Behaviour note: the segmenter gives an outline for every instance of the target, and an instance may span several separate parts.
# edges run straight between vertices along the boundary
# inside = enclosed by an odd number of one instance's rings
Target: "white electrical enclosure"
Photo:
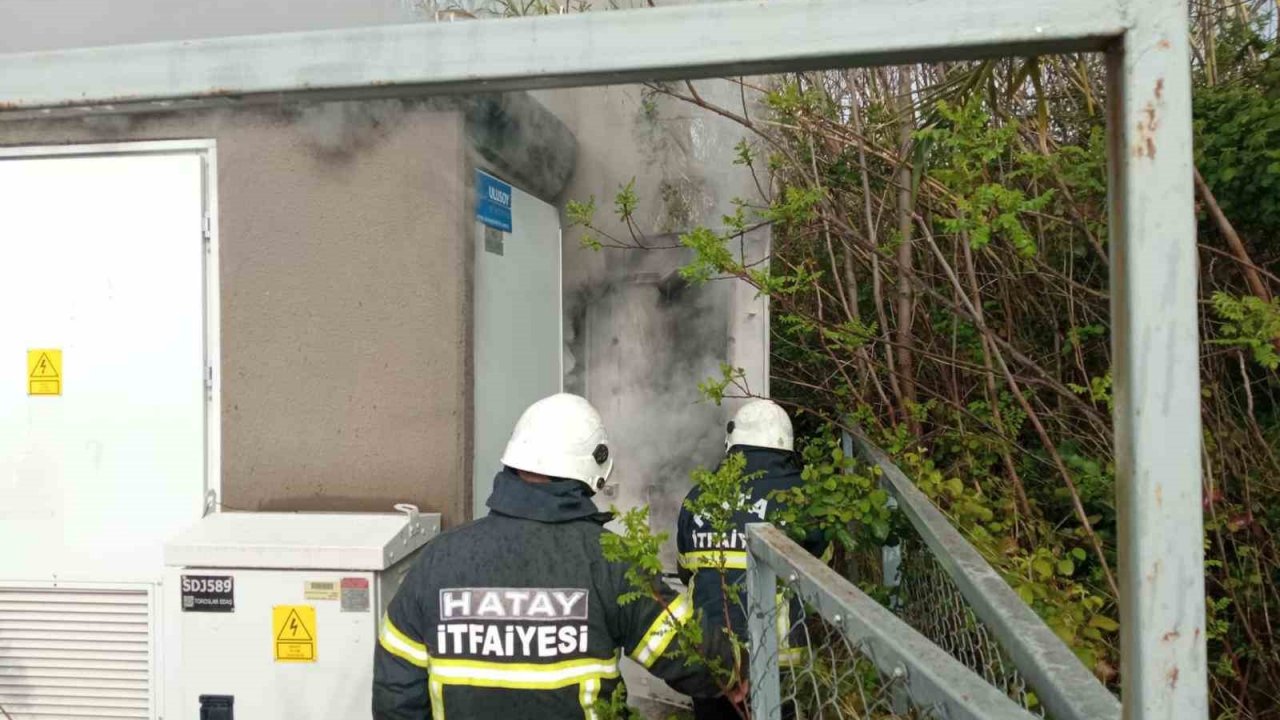
[[[199,718],[202,696],[230,697],[235,718],[286,720],[334,720],[368,716],[371,705],[372,661],[381,616],[421,547],[440,530],[439,514],[304,513],[225,513],[211,515],[165,545],[164,632],[165,718]]]

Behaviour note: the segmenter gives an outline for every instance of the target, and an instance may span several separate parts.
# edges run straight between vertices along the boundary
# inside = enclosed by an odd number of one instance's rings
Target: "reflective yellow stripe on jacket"
[[[603,680],[620,677],[617,656],[606,660],[592,658],[578,659],[552,663],[529,663],[497,662],[462,659],[434,658],[431,663],[429,685],[432,704],[433,720],[444,720],[443,690],[446,685],[527,690],[552,690],[579,685],[579,700],[586,718],[595,718],[594,705],[599,696]]]
[[[807,647],[790,647],[790,638],[792,623],[790,616],[790,605],[784,592],[779,592],[776,597],[777,609],[776,630],[778,635],[779,659],[779,665],[783,667],[794,667],[802,664],[807,661],[808,657]]]
[[[705,551],[694,551],[681,554],[678,560],[681,566],[692,571],[703,569],[730,569],[745,570],[747,566],[747,552],[731,550],[709,550]]]
[[[391,654],[421,668],[428,668],[430,661],[430,657],[424,644],[411,639],[395,627],[389,616],[384,616],[382,631],[379,636],[379,642],[384,649]]]
[[[430,671],[432,679],[446,685],[460,685],[476,687],[515,689],[546,690],[568,687],[585,681],[619,677],[618,661],[616,657],[605,660],[594,658],[577,659],[545,664],[482,661],[478,660],[437,658],[432,661]]]
[[[690,594],[686,592],[678,596],[659,614],[631,653],[631,657],[646,668],[651,667],[666,650],[675,637],[679,628],[693,615],[693,602]]]
[[[584,712],[584,716],[585,720],[596,720],[597,716],[594,705],[600,694],[601,688],[601,678],[591,678],[581,682],[579,686],[579,700]]]

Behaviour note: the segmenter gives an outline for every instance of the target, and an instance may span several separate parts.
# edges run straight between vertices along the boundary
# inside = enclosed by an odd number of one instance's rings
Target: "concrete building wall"
[[[570,229],[564,217],[563,252],[565,287],[566,390],[585,393],[602,414],[614,448],[615,470],[598,505],[625,508],[648,505],[652,530],[673,534],[680,504],[690,487],[690,472],[697,467],[712,467],[723,457],[724,426],[737,404],[730,400],[722,408],[701,399],[697,383],[717,374],[722,361],[743,369],[753,392],[767,393],[768,336],[767,303],[743,282],[717,282],[698,287],[684,286],[674,274],[691,256],[685,249],[649,251],[583,249],[581,229]],[[573,130],[578,146],[578,163],[560,201],[596,199],[598,225],[619,238],[629,234],[613,213],[613,198],[621,187],[632,181],[641,204],[633,221],[656,244],[676,244],[678,234],[702,224],[719,230],[722,216],[733,213],[733,199],[759,197],[753,178],[742,166],[733,164],[736,144],[748,134],[741,127],[684,103],[656,96],[637,85],[533,92]],[[686,700],[634,664],[622,664],[630,700],[646,717],[663,718]],[[696,83],[701,96],[729,107],[741,108],[742,97],[732,83],[716,80]],[[770,247],[768,229],[754,233],[745,247],[751,261],[760,260]],[[667,570],[676,570],[675,541],[669,540],[660,555]]]
[[[583,229],[571,227],[564,217],[566,390],[584,393],[601,412],[617,452],[613,481],[599,504],[627,508],[648,504],[653,530],[671,533],[694,468],[715,466],[723,456],[724,426],[738,403],[733,399],[718,407],[702,398],[697,384],[720,373],[721,362],[743,369],[752,393],[767,394],[767,302],[744,282],[715,282],[687,288],[676,272],[693,257],[688,249],[630,250],[582,248]],[[734,163],[737,145],[749,132],[723,117],[655,93],[639,84],[537,92],[532,94],[572,129],[579,148],[575,172],[560,201],[596,199],[596,226],[627,243],[631,232],[614,214],[615,193],[631,182],[640,204],[632,220],[650,246],[677,246],[679,234],[701,225],[721,231],[724,216],[733,214],[735,198],[759,199],[759,191],[748,169]],[[697,81],[698,94],[711,102],[739,110],[744,100],[737,86],[725,80]],[[744,249],[750,262],[764,258],[770,244],[767,228],[749,236]],[[674,541],[669,541],[661,556],[669,570],[676,568]]]
[[[192,138],[217,139],[221,279],[222,483],[224,508],[240,510],[389,510],[394,502],[413,502],[455,524],[467,516],[469,365],[469,166],[461,114],[376,104],[319,106],[300,111],[229,111],[42,123],[0,123],[0,145],[26,145]]]

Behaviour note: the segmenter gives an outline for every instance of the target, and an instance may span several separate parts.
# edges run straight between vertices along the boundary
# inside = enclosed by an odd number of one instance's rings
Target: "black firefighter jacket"
[[[802,467],[792,452],[738,445],[730,449],[729,453],[742,453],[746,461],[743,476],[760,475],[744,484],[748,508],[735,514],[730,534],[718,542],[711,527],[682,504],[677,523],[677,547],[679,554],[679,575],[692,592],[695,606],[703,611],[706,625],[718,628],[731,628],[734,634],[745,641],[747,632],[744,608],[747,601],[744,577],[747,564],[746,528],[747,524],[771,521],[783,504],[771,496],[776,492],[793,489],[801,484]],[[780,635],[781,665],[793,665],[802,661],[803,629],[796,623],[801,615],[801,602],[793,597],[789,613],[778,613],[777,626]],[[812,554],[821,556],[827,544],[816,534],[801,543]],[[696,499],[701,493],[695,485],[685,500]]]
[[[527,483],[508,470],[497,475],[488,516],[440,535],[426,545],[387,610],[376,651],[372,710],[375,720],[421,720],[593,718],[596,699],[609,696],[620,683],[619,656],[623,651],[679,692],[704,698],[720,693],[708,672],[674,657],[676,626],[694,616],[691,599],[662,586],[658,591],[666,606],[648,597],[620,606],[618,597],[632,590],[625,578],[626,566],[603,559],[600,541],[610,515],[598,512],[583,485],[566,479],[541,485]],[[703,633],[707,651],[730,667],[731,648],[723,633]]]

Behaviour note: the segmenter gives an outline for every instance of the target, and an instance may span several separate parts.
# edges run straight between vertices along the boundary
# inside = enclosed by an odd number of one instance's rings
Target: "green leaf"
[[[889,534],[889,526],[886,522],[879,520],[872,521],[871,527],[873,535],[879,540],[887,539]]]
[[[1058,573],[1063,576],[1071,576],[1074,572],[1075,568],[1074,564],[1070,558],[1064,558],[1058,561],[1057,567]]]
[[[631,218],[638,207],[639,201],[635,189],[635,178],[633,177],[627,184],[621,187],[615,198],[615,212],[619,219],[626,221]]]
[[[1106,616],[1099,614],[1093,616],[1089,621],[1088,626],[1097,628],[1105,632],[1115,632],[1120,628],[1117,622]]]
[[[594,216],[596,208],[594,195],[585,202],[569,200],[566,206],[566,214],[570,222],[570,226],[591,226],[594,220]]]

